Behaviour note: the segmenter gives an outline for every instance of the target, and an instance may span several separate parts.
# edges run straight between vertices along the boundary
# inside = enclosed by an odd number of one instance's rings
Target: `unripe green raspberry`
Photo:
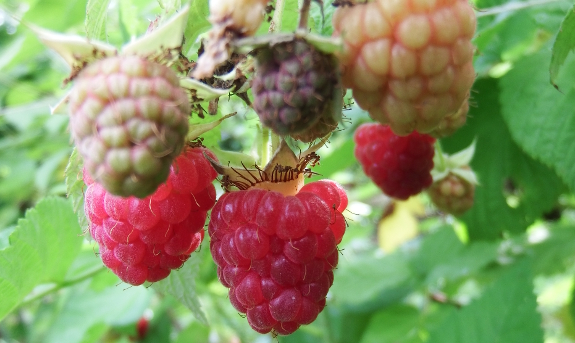
[[[473,206],[475,189],[475,185],[465,180],[461,177],[450,172],[446,177],[433,183],[427,191],[432,201],[439,210],[456,215],[461,215]]]
[[[121,196],[134,196],[142,198],[154,192],[159,185],[166,180],[172,160],[182,151],[188,130],[189,100],[183,89],[179,87],[179,79],[173,71],[163,65],[135,56],[117,56],[103,59],[90,64],[78,76],[72,91],[69,104],[71,132],[78,150],[83,157],[85,167],[95,181],[103,185],[109,193]]]
[[[303,39],[297,39],[292,41],[276,44],[270,47],[263,48],[257,53],[256,72],[253,80],[252,89],[254,96],[253,106],[263,124],[269,127],[279,135],[289,135],[302,133],[317,123],[331,102],[335,87],[339,87],[339,78],[337,66],[332,56],[321,52]]]
[[[471,43],[476,24],[475,14],[467,0],[378,0],[365,4],[337,8],[333,18],[334,34],[343,37],[344,48],[339,57],[344,70],[342,77],[344,86],[352,89],[354,98],[362,109],[367,110],[373,119],[389,126],[397,135],[406,135],[415,130],[421,133],[431,132],[443,118],[457,112],[467,95],[475,77],[472,61],[474,47]]]

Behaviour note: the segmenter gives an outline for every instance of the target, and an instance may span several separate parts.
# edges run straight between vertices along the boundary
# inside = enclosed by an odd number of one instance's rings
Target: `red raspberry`
[[[361,125],[355,132],[354,139],[356,144],[355,155],[362,166],[364,171],[385,194],[398,199],[405,199],[420,192],[431,185],[432,181],[431,171],[433,167],[434,145],[435,139],[431,136],[415,132],[403,137],[395,135],[388,126],[375,123]]]
[[[302,325],[312,323],[325,306],[325,298],[333,280],[333,270],[337,265],[339,252],[335,246],[341,241],[346,225],[345,220],[341,213],[347,205],[347,196],[340,186],[329,180],[307,184],[294,196],[286,196],[278,192],[254,188],[224,194],[213,208],[208,232],[211,238],[210,249],[217,267],[218,276],[223,285],[229,288],[229,297],[232,304],[238,311],[247,315],[248,322],[255,331],[262,333],[274,332],[281,335],[291,334]]]
[[[368,112],[373,119],[383,124],[388,124],[396,134],[406,135],[414,131],[428,133],[438,125],[441,119],[458,111],[474,81],[475,75],[472,62],[474,49],[471,40],[475,32],[476,22],[475,14],[468,0],[376,0],[365,4],[338,8],[333,16],[334,34],[343,37],[344,47],[339,56],[343,69],[342,81],[345,87],[352,88],[354,97],[359,106]]]
[[[178,269],[199,246],[204,236],[203,228],[207,214],[215,203],[215,188],[212,182],[218,175],[203,155],[204,151],[215,158],[212,153],[202,147],[186,149],[172,164],[168,179],[154,194],[142,199],[134,197],[124,198],[109,193],[99,184],[93,182],[88,173],[84,173],[84,180],[88,187],[85,194],[85,212],[90,222],[90,233],[99,246],[102,262],[125,282],[134,285],[140,285],[146,281],[153,282],[166,278],[172,269]]]
[[[433,183],[427,192],[435,206],[442,211],[456,215],[461,215],[473,206],[475,189],[475,185],[467,181],[461,177],[450,172],[446,177]]]

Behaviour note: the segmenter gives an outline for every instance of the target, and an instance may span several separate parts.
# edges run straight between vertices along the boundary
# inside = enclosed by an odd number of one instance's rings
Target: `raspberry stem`
[[[300,9],[298,27],[299,30],[306,30],[308,25],[309,14],[311,2],[311,0],[302,0],[304,1],[300,1]]]
[[[274,14],[271,21],[269,29],[269,33],[277,32],[281,31],[282,22],[282,18],[285,5],[285,0],[276,0]]]
[[[25,306],[30,303],[34,302],[36,300],[41,299],[47,295],[55,292],[59,290],[76,284],[91,278],[102,271],[108,270],[104,265],[100,265],[85,273],[78,276],[72,279],[66,280],[47,289],[39,293],[32,295],[24,300],[19,306]]]
[[[261,130],[261,144],[258,148],[258,154],[260,157],[260,165],[265,165],[270,161],[273,151],[270,147],[271,135],[270,137],[271,130],[264,126],[263,126]]]
[[[435,153],[438,157],[439,164],[436,169],[437,171],[441,172],[445,170],[446,169],[446,165],[444,157],[442,148],[439,140],[436,140],[434,144],[435,148]]]

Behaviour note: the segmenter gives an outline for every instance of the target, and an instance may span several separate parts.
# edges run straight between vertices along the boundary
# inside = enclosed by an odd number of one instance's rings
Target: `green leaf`
[[[85,334],[91,330],[97,330],[102,324],[113,325],[125,325],[136,322],[150,303],[152,292],[142,287],[131,287],[127,288],[123,285],[116,285],[118,279],[112,273],[99,273],[94,279],[83,282],[72,287],[62,300],[58,310],[54,313],[50,326],[43,339],[42,343],[58,343],[62,342],[71,343],[81,342]],[[92,287],[94,283],[106,284],[104,288],[99,290]]]
[[[197,322],[193,322],[179,333],[174,343],[204,343],[209,342],[209,338],[210,330],[207,326],[202,325]]]
[[[417,333],[416,329],[418,325],[420,314],[418,310],[413,307],[404,305],[394,305],[379,312],[372,317],[360,343],[371,343],[404,342],[408,339],[413,338]]]
[[[541,316],[537,311],[537,303],[533,290],[531,268],[528,261],[521,261],[500,276],[496,282],[486,289],[481,297],[469,305],[459,311],[455,311],[441,324],[435,327],[430,333],[430,338],[426,343],[543,343],[543,332],[541,328]]]
[[[331,289],[334,302],[339,305],[354,311],[369,311],[394,302],[400,299],[411,291],[416,281],[408,263],[402,255],[396,253],[385,257],[377,256],[369,256],[351,259],[340,259],[339,266],[335,273],[335,281]]]
[[[85,27],[86,33],[87,38],[99,40],[106,41],[106,28],[107,10],[110,0],[88,0],[86,7]]]
[[[84,212],[84,192],[86,188],[83,178],[82,160],[76,148],[74,148],[65,171],[65,176],[67,196],[71,199],[74,211],[77,215],[80,226],[83,230],[87,229],[89,224],[86,216]]]
[[[575,41],[572,39],[575,34],[575,5],[567,14],[562,23],[553,45],[553,49],[550,68],[550,82],[556,87],[558,87],[556,83],[560,70],[570,52],[575,48]]]
[[[473,242],[468,245],[464,245],[457,237],[452,227],[446,226],[424,239],[419,250],[412,259],[413,268],[426,278],[426,284],[431,285],[435,284],[438,280],[445,281],[452,281],[469,275],[479,270],[497,258],[497,252],[498,244],[489,242]]]
[[[323,2],[323,19],[322,16],[322,8],[320,4],[315,2],[312,5],[310,9],[310,17],[313,21],[315,30],[319,34],[327,36],[331,36],[333,32],[332,20],[333,14],[337,7],[332,6],[333,1],[329,0]]]
[[[351,139],[347,139],[336,142],[330,142],[325,149],[327,150],[331,150],[331,154],[324,158],[323,154],[319,164],[313,168],[313,172],[318,174],[313,176],[305,182],[313,182],[324,178],[328,178],[333,174],[344,169],[352,166],[357,163],[354,154],[355,142]]]
[[[413,259],[413,265],[414,269],[423,274],[428,272],[437,266],[451,261],[464,249],[464,245],[457,237],[452,227],[448,226],[445,226],[436,232],[426,237],[423,241],[417,254]]]
[[[192,46],[200,34],[212,26],[208,20],[209,12],[208,1],[193,0],[189,0],[190,4],[190,10],[187,23],[185,29],[184,33],[185,41],[182,50],[188,57],[193,54],[189,51]]]
[[[153,284],[152,287],[157,291],[164,294],[169,294],[173,296],[177,299],[184,305],[189,308],[198,321],[204,324],[208,324],[206,316],[201,307],[196,290],[195,280],[199,274],[199,266],[202,261],[202,255],[207,248],[205,243],[200,251],[193,252],[182,268],[172,271],[167,278]]]
[[[39,202],[35,208],[27,211],[25,218],[20,220],[16,229],[9,237],[10,246],[0,252],[0,293],[2,297],[0,304],[0,320],[4,317],[19,304],[22,300],[36,285],[46,282],[62,282],[68,269],[80,250],[82,239],[80,230],[70,202],[60,198],[46,198]]]
[[[473,96],[472,100],[477,106],[471,107],[466,125],[459,130],[452,136],[442,140],[443,147],[450,152],[458,151],[469,145],[473,139],[477,139],[476,152],[471,165],[478,177],[480,185],[476,186],[474,207],[460,218],[467,224],[470,238],[474,240],[491,240],[500,238],[503,232],[519,233],[525,230],[531,223],[555,204],[558,196],[563,191],[563,185],[556,175],[547,167],[523,153],[511,139],[508,129],[502,118],[499,100],[499,87],[496,79],[481,79],[476,81],[472,92]],[[526,79],[513,84],[513,89],[518,90],[525,88],[516,85],[526,85]],[[538,99],[515,99],[515,101],[540,102],[540,96],[531,94]],[[520,112],[521,120],[525,119],[530,109],[525,108]],[[509,99],[502,99],[502,107],[509,106]],[[529,131],[528,136],[535,137],[534,131]],[[530,74],[525,72],[528,78]]]
[[[531,250],[534,256],[534,262],[533,269],[536,274],[550,275],[564,272],[570,269],[575,261],[575,227],[572,225],[560,225],[553,225],[549,230],[550,236],[542,242],[531,246]]]
[[[558,84],[571,85],[560,92],[552,87],[548,82],[547,71],[542,66],[549,65],[550,55],[546,52],[541,52],[523,59],[506,76],[501,79],[501,91],[500,95],[503,116],[515,141],[529,154],[535,158],[552,167],[571,189],[575,191],[575,117],[571,115],[575,101],[575,91],[573,87],[572,76],[575,72],[575,59],[571,58],[565,63],[556,80]],[[547,183],[543,178],[540,182]]]

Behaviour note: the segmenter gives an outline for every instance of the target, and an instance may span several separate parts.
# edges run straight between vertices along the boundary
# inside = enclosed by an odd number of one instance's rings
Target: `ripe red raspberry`
[[[327,293],[333,282],[333,270],[337,265],[339,252],[336,247],[342,239],[346,226],[345,219],[341,213],[347,205],[347,197],[342,188],[331,181],[309,183],[294,196],[285,196],[279,192],[253,188],[224,194],[213,208],[208,229],[211,238],[210,249],[217,267],[218,276],[223,285],[229,288],[229,297],[232,304],[238,311],[247,315],[248,322],[255,331],[262,333],[274,332],[281,335],[292,334],[300,325],[312,323],[324,307]]]
[[[70,97],[70,128],[77,148],[84,160],[84,166],[94,180],[103,185],[108,192],[121,196],[134,196],[142,198],[154,192],[158,186],[166,180],[173,159],[181,153],[188,130],[189,100],[183,89],[179,87],[179,79],[171,69],[157,63],[135,56],[115,56],[96,61],[85,68],[76,79]]]
[[[442,211],[455,215],[461,215],[473,206],[475,189],[475,185],[455,174],[449,173],[446,177],[433,183],[427,192],[435,206]]]
[[[353,96],[361,108],[368,111],[371,117],[378,122],[389,125],[396,134],[405,135],[413,131],[428,133],[436,127],[442,118],[458,111],[473,83],[475,76],[472,62],[473,48],[471,41],[475,31],[476,17],[468,0],[439,0],[435,1],[421,0],[377,0],[364,4],[338,8],[333,17],[334,34],[343,37],[344,48],[339,57],[344,70],[342,78],[344,86],[353,89]]]
[[[155,193],[143,199],[133,197],[123,198],[109,193],[99,184],[94,182],[85,174],[84,180],[88,186],[85,195],[84,210],[90,222],[90,233],[99,246],[102,262],[125,282],[134,285],[140,285],[146,281],[153,282],[166,278],[171,270],[181,267],[193,251],[197,249],[204,236],[204,225],[207,213],[215,204],[216,192],[212,182],[218,175],[203,155],[204,151],[216,159],[210,151],[202,147],[188,148],[179,156],[175,160],[171,166],[168,179]]]
[[[433,137],[415,132],[405,137],[395,135],[388,126],[375,123],[361,125],[355,132],[354,139],[356,144],[355,155],[361,164],[366,175],[370,177],[382,190],[388,196],[400,199],[405,199],[420,192],[431,185],[432,181],[431,171],[433,167],[434,145],[435,140]]]

